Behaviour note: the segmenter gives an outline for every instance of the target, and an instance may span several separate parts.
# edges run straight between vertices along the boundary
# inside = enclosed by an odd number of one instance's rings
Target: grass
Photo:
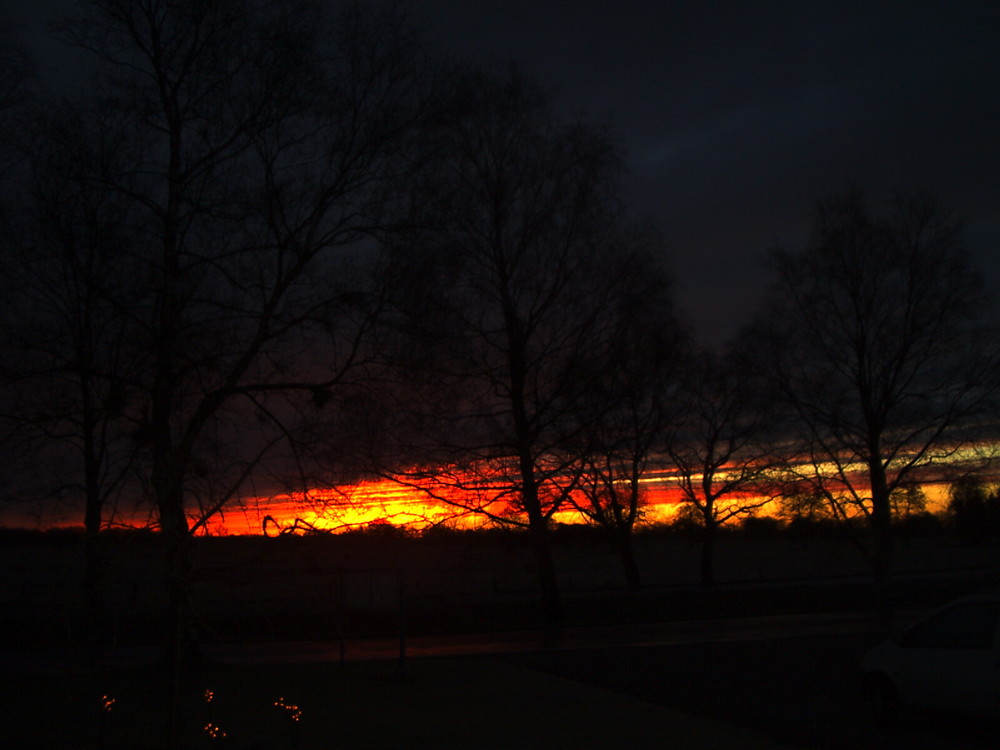
[[[190,671],[184,687],[184,747],[193,749],[374,748],[381,750],[435,748],[601,748],[768,747],[743,732],[512,664],[499,658],[411,659],[405,677],[389,662],[287,666],[205,663]],[[396,632],[398,612],[374,595],[404,570],[410,635],[474,632],[478,629],[530,627],[534,582],[530,551],[515,537],[486,536],[419,540],[386,538],[208,539],[196,544],[196,609],[218,642],[335,639],[341,628],[348,638]],[[649,586],[638,593],[624,590],[613,554],[587,540],[564,539],[556,550],[570,622],[574,624],[632,621],[858,607],[867,579],[852,580],[863,568],[853,551],[836,539],[728,537],[719,549],[720,582],[784,583],[779,587],[741,585],[704,593],[697,586],[697,548],[683,538],[642,537],[636,549]],[[155,750],[166,747],[167,674],[161,667],[108,670],[19,671],[0,662],[0,748]],[[0,596],[3,649],[85,647],[90,633],[81,620],[82,547],[76,539],[43,544],[1,537]],[[108,638],[118,645],[162,642],[162,558],[155,539],[122,539],[109,545],[107,563]],[[936,537],[901,545],[902,569],[917,571],[971,570],[980,578],[996,576],[996,546],[969,546]],[[950,579],[918,579],[908,584],[913,596],[936,597]],[[280,697],[302,709],[301,721],[293,731],[288,711],[273,707]],[[227,733],[226,739],[213,741],[203,728],[210,721]],[[845,576],[816,587],[810,577]],[[101,710],[104,695],[116,699],[109,713]],[[204,701],[204,690],[214,691],[211,706]]]
[[[186,679],[182,722],[185,748],[277,749],[282,748],[418,749],[465,748],[591,748],[682,747],[748,748],[772,746],[749,733],[510,664],[497,658],[411,660],[403,677],[390,662],[357,663],[342,669],[334,665],[263,666],[201,664]],[[20,748],[88,748],[150,750],[166,747],[166,672],[158,667],[107,672],[86,670],[63,674],[5,674],[2,691],[5,746]],[[293,728],[289,712],[273,705],[280,698],[301,708],[301,721]],[[225,739],[213,740],[203,728],[209,721],[227,733]],[[110,711],[102,710],[104,695],[116,699]],[[214,692],[211,704],[205,702],[205,690]]]

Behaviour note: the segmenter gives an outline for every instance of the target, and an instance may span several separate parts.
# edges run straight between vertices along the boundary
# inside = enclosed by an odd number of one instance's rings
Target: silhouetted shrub
[[[672,523],[664,522],[657,522],[655,523],[643,523],[637,526],[633,532],[636,538],[646,541],[653,540],[665,540],[677,537],[677,530]]]
[[[0,544],[9,545],[27,545],[68,546],[82,542],[84,535],[84,528],[80,526],[53,527],[42,529],[19,527],[0,527]]]
[[[901,534],[908,536],[940,536],[946,532],[946,521],[939,515],[925,511],[911,514],[897,521],[897,527]]]
[[[777,518],[769,516],[748,516],[741,521],[740,528],[748,537],[755,538],[773,538],[780,535],[785,530],[786,526],[784,522]]]
[[[574,524],[557,524],[553,526],[553,539],[564,544],[576,544],[584,546],[589,546],[602,544],[607,539],[608,531],[601,527],[589,524],[576,523]]]
[[[702,527],[698,519],[692,513],[678,512],[668,525],[671,535],[685,538],[691,541],[696,541],[701,538],[702,532]]]
[[[948,507],[948,512],[952,526],[958,535],[970,541],[977,543],[1000,537],[1000,488],[989,489],[977,477],[966,476],[953,481],[949,490],[950,499]]]
[[[44,542],[44,534],[41,530],[16,527],[0,527],[0,544],[9,545],[38,544]]]
[[[408,539],[417,536],[418,532],[404,525],[398,525],[387,522],[372,522],[358,529],[347,533],[354,535],[358,535],[369,538],[382,539]]]
[[[788,523],[787,529],[790,534],[797,539],[802,540],[817,538],[827,538],[839,535],[843,533],[840,523],[836,519],[828,518],[798,516],[791,519]]]

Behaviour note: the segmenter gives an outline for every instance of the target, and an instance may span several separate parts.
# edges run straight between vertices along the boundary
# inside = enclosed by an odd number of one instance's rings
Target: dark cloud
[[[813,200],[828,192],[856,185],[878,198],[895,189],[933,191],[967,219],[970,242],[994,288],[1000,288],[1000,56],[995,52],[1000,4],[973,0],[966,2],[775,0],[683,3],[646,0],[413,0],[415,12],[439,50],[467,57],[514,59],[557,88],[563,110],[612,121],[628,154],[628,194],[637,211],[654,219],[663,228],[678,283],[678,296],[707,342],[720,343],[737,331],[759,300],[765,277],[760,258],[776,242],[794,246],[806,237]],[[26,29],[42,49],[44,19],[76,7],[70,0],[15,4],[8,19]],[[67,50],[52,48],[50,67],[72,67]]]
[[[970,242],[994,286],[1000,286],[1000,147],[1000,58],[995,51],[1000,5],[978,2],[731,2],[701,3],[512,1],[468,3],[457,0],[424,0],[418,3],[439,46],[472,57],[515,58],[558,88],[564,108],[614,120],[628,152],[630,196],[636,208],[662,224],[679,284],[679,297],[707,342],[719,343],[737,331],[759,300],[765,278],[760,258],[776,242],[794,246],[806,237],[813,201],[828,192],[857,186],[880,198],[895,189],[933,191],[967,218]]]

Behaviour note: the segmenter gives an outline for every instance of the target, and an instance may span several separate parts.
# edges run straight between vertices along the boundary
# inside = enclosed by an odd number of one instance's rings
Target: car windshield
[[[993,648],[1000,614],[1000,601],[981,600],[958,603],[929,617],[905,632],[900,642],[904,648],[963,649],[986,650]]]

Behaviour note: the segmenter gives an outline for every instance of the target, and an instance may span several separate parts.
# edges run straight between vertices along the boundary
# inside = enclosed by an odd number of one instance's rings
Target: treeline
[[[555,513],[572,505],[608,535],[632,584],[640,583],[630,541],[643,507],[643,480],[652,462],[666,460],[678,471],[690,519],[702,531],[702,576],[711,584],[717,531],[778,496],[793,497],[845,524],[866,524],[872,570],[884,590],[892,571],[894,509],[923,470],[948,465],[971,474],[989,459],[994,436],[995,340],[980,277],[962,242],[961,224],[936,201],[906,194],[882,206],[852,192],[820,200],[808,244],[770,254],[773,281],[762,308],[725,352],[704,351],[673,304],[666,254],[656,231],[626,211],[620,183],[624,159],[613,132],[600,123],[557,116],[550,91],[515,65],[481,65],[438,59],[428,52],[404,6],[287,1],[92,0],[53,30],[81,54],[82,82],[72,93],[44,91],[16,40],[6,38],[1,62],[10,86],[0,103],[3,133],[2,258],[4,500],[36,504],[60,500],[83,506],[88,544],[86,596],[97,618],[101,608],[101,535],[120,512],[144,511],[165,542],[176,659],[188,648],[188,545],[214,515],[247,497],[328,486],[375,474],[420,487],[455,510],[524,529],[532,542],[543,606],[554,623],[560,605],[550,541]]]
[[[947,507],[936,512],[920,509],[897,518],[895,526],[899,537],[950,537],[974,544],[1000,542],[1000,489],[962,478],[952,486]],[[741,536],[749,538],[844,538],[845,530],[841,522],[832,516],[801,515],[792,512],[775,515],[746,515],[736,523],[725,524],[723,536]],[[498,525],[476,529],[466,529],[445,525],[416,528],[408,525],[371,524],[333,532],[321,529],[308,530],[293,536],[334,536],[346,538],[421,539],[433,542],[465,537],[487,540],[492,537],[511,538],[524,534],[515,527]],[[82,544],[86,532],[82,524],[40,528],[6,525],[0,527],[0,545],[70,546]],[[683,537],[692,542],[701,541],[701,524],[689,515],[680,514],[670,521],[645,522],[634,531],[637,537]],[[552,527],[555,542],[577,540],[589,546],[605,546],[608,538],[596,525],[560,523]],[[103,530],[104,543],[159,543],[160,535],[152,528],[122,527]]]

